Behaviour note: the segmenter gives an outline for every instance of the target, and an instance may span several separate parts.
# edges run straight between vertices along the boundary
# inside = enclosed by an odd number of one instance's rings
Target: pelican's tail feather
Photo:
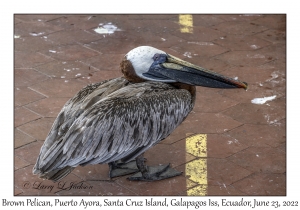
[[[62,179],[70,173],[72,172],[75,167],[73,167],[67,166],[67,167],[53,171],[48,172],[44,173],[40,173],[39,172],[41,171],[34,170],[33,173],[36,174],[39,173],[40,178],[51,180],[55,182],[56,182]]]

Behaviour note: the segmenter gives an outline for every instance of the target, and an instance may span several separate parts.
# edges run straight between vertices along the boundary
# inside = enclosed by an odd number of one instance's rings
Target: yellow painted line
[[[199,186],[192,188],[187,191],[187,195],[192,196],[202,196],[207,195],[207,134],[199,134],[189,137],[186,138],[186,152],[198,157],[198,159],[192,161],[186,164],[185,172],[187,177],[189,177],[187,183],[187,188],[189,188],[193,186],[194,185],[190,183],[195,183],[195,185],[198,184]]]
[[[191,15],[179,15],[179,23],[181,27],[180,29],[181,33],[193,33],[193,16]]]

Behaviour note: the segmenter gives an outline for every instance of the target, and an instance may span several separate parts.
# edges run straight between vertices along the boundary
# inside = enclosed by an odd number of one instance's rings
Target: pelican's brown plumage
[[[149,167],[144,164],[143,153],[150,148],[168,136],[187,116],[193,108],[195,100],[195,85],[225,88],[238,87],[247,88],[246,84],[193,65],[169,55],[152,47],[142,46],[129,52],[121,63],[121,67],[124,77],[104,81],[86,86],[65,104],[55,121],[42,147],[34,168],[33,173],[50,180],[57,181],[69,174],[76,166],[80,165],[108,163],[110,167],[110,177],[137,172],[141,172],[129,178],[133,180],[141,180],[152,181],[166,178],[182,174],[167,166]],[[129,164],[136,159],[136,165]]]

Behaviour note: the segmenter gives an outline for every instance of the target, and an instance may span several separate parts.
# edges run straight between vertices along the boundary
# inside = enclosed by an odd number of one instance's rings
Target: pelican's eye
[[[153,60],[155,61],[159,59],[160,55],[161,54],[157,53],[153,56]]]

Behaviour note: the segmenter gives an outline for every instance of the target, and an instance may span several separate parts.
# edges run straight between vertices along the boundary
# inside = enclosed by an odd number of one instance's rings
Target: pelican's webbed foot
[[[136,161],[134,160],[127,163],[113,162],[112,162],[108,164],[109,166],[109,177],[112,178],[120,176],[122,176],[135,173],[139,171],[139,170],[136,165]]]
[[[128,177],[129,180],[136,181],[155,181],[169,178],[181,175],[182,173],[170,167],[170,164],[166,165],[152,166],[146,166],[144,162],[144,158],[142,156],[138,156],[140,157],[136,158],[136,162],[137,168],[141,171],[137,173],[130,177]]]

